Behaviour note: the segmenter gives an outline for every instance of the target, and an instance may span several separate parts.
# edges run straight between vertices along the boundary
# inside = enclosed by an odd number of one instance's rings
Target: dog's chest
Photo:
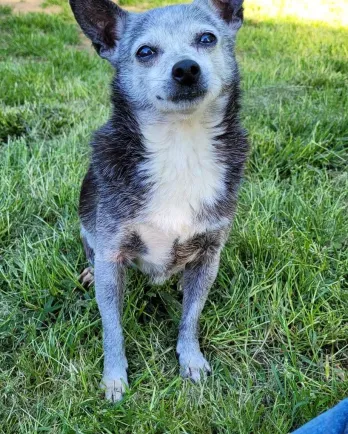
[[[204,205],[213,205],[220,195],[224,194],[224,166],[218,163],[216,152],[213,141],[214,133],[198,123],[191,123],[158,126],[144,131],[145,142],[148,158],[141,168],[147,175],[150,188],[148,199],[138,230],[139,234],[147,248],[146,261],[158,264],[165,262],[170,256],[174,242],[184,242],[195,235],[208,229],[207,223],[201,221],[197,218]]]

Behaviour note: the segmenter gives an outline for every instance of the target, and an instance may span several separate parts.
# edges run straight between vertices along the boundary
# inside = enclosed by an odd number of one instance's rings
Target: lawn
[[[237,41],[243,80],[243,122],[249,133],[252,148],[233,231],[222,256],[221,269],[201,318],[201,344],[214,372],[200,387],[179,378],[175,350],[181,298],[174,280],[161,287],[150,287],[142,275],[131,271],[125,303],[124,324],[131,386],[122,403],[113,406],[103,400],[98,387],[102,369],[101,324],[93,289],[82,289],[76,278],[86,264],[79,237],[77,205],[80,184],[87,165],[90,133],[107,119],[110,107],[108,99],[111,68],[81,42],[81,36],[66,7],[60,15],[31,14],[14,16],[8,7],[0,7],[0,399],[0,432],[7,433],[219,433],[262,434],[287,433],[348,395],[348,246],[347,239],[348,217],[348,30],[336,24],[313,22],[278,15],[269,16],[249,1],[246,6],[246,21]]]

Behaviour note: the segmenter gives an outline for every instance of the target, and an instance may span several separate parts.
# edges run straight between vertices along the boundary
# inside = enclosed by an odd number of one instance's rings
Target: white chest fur
[[[216,129],[207,127],[198,118],[184,121],[158,124],[148,126],[142,129],[146,148],[149,158],[140,169],[148,175],[149,182],[152,186],[149,201],[146,206],[139,232],[149,249],[149,253],[158,264],[165,255],[170,253],[170,249],[175,239],[183,241],[203,229],[197,225],[195,218],[204,204],[213,204],[220,195],[224,193],[224,166],[217,162],[216,153],[213,143],[214,137],[217,133]]]

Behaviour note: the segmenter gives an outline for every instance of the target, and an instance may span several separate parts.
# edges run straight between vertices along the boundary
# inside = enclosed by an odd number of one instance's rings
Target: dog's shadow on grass
[[[179,322],[181,313],[182,293],[180,283],[180,279],[176,278],[172,278],[163,285],[157,285],[152,283],[137,270],[129,270],[129,276],[127,288],[128,297],[135,315],[139,324],[146,325],[153,321],[172,320],[176,325]]]

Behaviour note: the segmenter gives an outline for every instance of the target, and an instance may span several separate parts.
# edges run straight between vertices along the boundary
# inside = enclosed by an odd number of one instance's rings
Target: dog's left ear
[[[129,14],[110,0],[70,0],[70,5],[75,17],[81,28],[88,38],[90,38],[96,50],[101,57],[111,60],[123,32],[128,15]]]
[[[213,8],[217,12],[221,19],[223,19],[229,26],[233,33],[236,33],[242,25],[243,21],[243,0],[195,0],[199,3],[208,2],[209,6]]]

